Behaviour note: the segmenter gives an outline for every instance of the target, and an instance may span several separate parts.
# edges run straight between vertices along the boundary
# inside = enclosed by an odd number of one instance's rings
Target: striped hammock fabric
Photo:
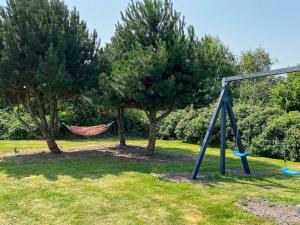
[[[74,126],[68,125],[64,123],[62,123],[69,131],[75,134],[86,137],[92,137],[106,132],[114,122],[110,122],[112,123],[98,125],[94,126]]]

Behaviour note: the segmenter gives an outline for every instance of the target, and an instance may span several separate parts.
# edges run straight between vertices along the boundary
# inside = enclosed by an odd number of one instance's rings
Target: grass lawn
[[[107,224],[121,225],[132,224],[149,224],[153,225],[164,224],[253,224],[274,224],[274,221],[243,212],[233,204],[236,200],[249,197],[269,199],[291,204],[300,204],[300,177],[290,177],[282,175],[279,170],[283,162],[279,160],[257,157],[249,157],[249,163],[252,170],[267,173],[263,176],[248,177],[229,174],[223,177],[218,174],[219,167],[218,148],[209,148],[201,172],[209,172],[209,180],[204,183],[176,183],[159,179],[153,174],[173,171],[182,172],[191,172],[193,161],[155,160],[151,161],[125,160],[114,156],[110,157],[102,157],[102,153],[97,154],[77,155],[38,161],[29,161],[15,160],[21,156],[14,156],[13,149],[17,148],[21,154],[28,154],[32,152],[31,156],[38,154],[46,147],[43,141],[0,141],[0,224],[70,224],[74,225]],[[183,154],[196,157],[200,146],[174,141],[157,141],[158,151],[166,151],[170,156],[176,154]],[[74,148],[87,149],[105,148],[105,146],[117,144],[117,139],[58,141],[59,145],[65,150]],[[226,163],[228,168],[241,168],[241,159],[228,154]],[[127,144],[134,145],[144,145],[147,141],[130,139]],[[300,163],[288,163],[294,169],[300,169]]]

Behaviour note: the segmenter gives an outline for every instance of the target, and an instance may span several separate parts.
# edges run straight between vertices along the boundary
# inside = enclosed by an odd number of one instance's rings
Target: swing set
[[[235,117],[229,97],[227,85],[232,82],[249,79],[255,79],[255,78],[272,76],[294,72],[300,71],[300,65],[295,67],[291,67],[257,73],[245,74],[223,78],[222,83],[222,90],[220,95],[218,101],[216,108],[212,117],[197,158],[192,172],[192,179],[196,179],[201,165],[207,149],[208,143],[217,119],[221,113],[221,121],[220,154],[220,174],[225,176],[226,141],[226,125],[227,115],[228,115],[235,139],[237,150],[234,149],[232,153],[236,156],[240,157],[241,159],[244,171],[247,174],[251,174],[251,173],[247,158],[251,154],[245,151],[238,129]],[[294,175],[292,176],[300,175],[300,171],[292,170],[287,167],[287,163],[286,157],[288,149],[288,145],[286,145],[284,155],[284,166],[281,171],[287,175]],[[286,115],[288,116],[287,106],[287,101],[286,103]],[[288,89],[286,95],[286,101],[288,100]],[[285,129],[285,136],[286,134],[287,129]]]

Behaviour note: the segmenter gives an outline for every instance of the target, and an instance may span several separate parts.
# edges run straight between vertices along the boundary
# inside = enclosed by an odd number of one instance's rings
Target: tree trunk
[[[44,138],[51,153],[58,154],[62,152],[57,145],[55,139],[55,133],[58,128],[58,110],[57,103],[58,99],[56,95],[46,96],[40,92],[36,91],[32,92],[29,92],[25,95],[18,97],[27,112],[36,126],[42,134],[43,140]],[[36,102],[31,99],[33,97],[29,94],[34,94]],[[49,116],[45,113],[49,110]]]
[[[58,154],[62,153],[62,152],[57,145],[55,140],[54,136],[49,136],[45,137],[45,139],[47,143],[49,149],[52,154]]]
[[[156,112],[154,109],[153,111],[149,111],[148,115],[149,123],[149,129],[148,144],[146,150],[146,155],[148,156],[152,156],[154,155],[156,140],[156,127],[157,125]]]
[[[118,125],[118,132],[120,143],[120,145],[119,145],[121,148],[125,146],[126,146],[125,134],[124,125],[124,107],[119,107],[117,111],[118,111],[117,121]]]

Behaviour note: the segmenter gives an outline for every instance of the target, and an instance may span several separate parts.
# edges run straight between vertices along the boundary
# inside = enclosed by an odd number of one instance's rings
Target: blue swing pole
[[[234,135],[236,140],[239,152],[242,162],[245,173],[250,174],[250,169],[247,158],[246,156],[248,155],[245,151],[242,143],[241,138],[239,134],[237,126],[236,121],[232,108],[231,104],[228,100],[227,107],[228,113],[231,124],[231,126],[233,130]],[[238,153],[235,154],[238,155]]]
[[[192,175],[192,179],[194,180],[196,179],[205,154],[207,146],[208,146],[209,139],[211,135],[217,119],[219,115],[221,109],[223,105],[223,100],[225,92],[224,89],[223,89],[219,97],[217,105],[212,118],[211,120],[205,136],[202,144],[200,148],[200,151],[197,158],[193,168]]]
[[[225,171],[226,155],[226,126],[227,108],[227,100],[228,102],[227,88],[225,87],[223,88],[224,92],[224,95],[222,103],[221,119],[221,123],[220,142],[220,173],[221,175],[225,175]]]

